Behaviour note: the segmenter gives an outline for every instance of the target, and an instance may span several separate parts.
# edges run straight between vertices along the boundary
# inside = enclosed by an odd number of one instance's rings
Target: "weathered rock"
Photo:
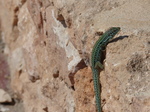
[[[11,97],[7,92],[2,89],[0,89],[0,103],[8,103],[12,102],[12,98]]]
[[[6,46],[2,52],[7,53],[11,77],[11,86],[15,94],[23,100],[25,112],[68,112],[92,112],[96,110],[92,80],[92,76],[90,66],[90,56],[93,45],[102,33],[103,32],[110,27],[115,26],[121,27],[121,31],[115,38],[106,48],[106,58],[104,62],[105,68],[100,74],[101,85],[102,93],[101,92],[102,107],[103,111],[107,112],[111,111],[116,112],[146,112],[150,111],[150,93],[149,89],[150,85],[149,65],[150,61],[149,57],[150,49],[150,2],[147,0],[100,0],[84,0],[80,1],[76,0],[1,0],[0,5],[1,37]]]

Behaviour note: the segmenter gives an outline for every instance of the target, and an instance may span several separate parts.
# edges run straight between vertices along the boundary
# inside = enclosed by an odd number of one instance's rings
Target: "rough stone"
[[[11,97],[7,92],[2,89],[0,89],[0,103],[8,103],[12,102],[12,98]]]
[[[150,111],[150,88],[150,78],[149,74],[150,70],[149,66],[150,60],[149,56],[150,52],[150,3],[148,0],[101,0],[84,0],[80,1],[70,0],[0,0],[0,15],[1,39],[5,46],[1,46],[0,48],[3,48],[2,52],[8,56],[8,60],[11,77],[11,86],[15,95],[22,100],[26,112],[92,112],[96,111],[94,93],[93,89],[92,74],[90,67],[90,58],[92,47],[101,34],[110,27],[117,26],[121,27],[121,31],[116,36],[106,47],[106,57],[104,61],[105,69],[100,72],[100,79],[102,87],[101,97],[102,103],[102,108],[104,112],[146,112]]]

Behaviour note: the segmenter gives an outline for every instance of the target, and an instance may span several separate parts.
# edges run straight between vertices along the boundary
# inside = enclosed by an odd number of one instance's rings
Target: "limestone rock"
[[[10,102],[8,103],[12,102],[12,98],[11,97],[7,92],[2,89],[0,89],[0,103],[6,103]]]
[[[96,111],[94,93],[93,89],[92,74],[90,67],[90,55],[94,44],[102,33],[110,27],[121,27],[121,31],[114,38],[106,47],[106,54],[104,62],[105,69],[100,72],[102,110],[105,112],[150,112],[150,72],[149,64],[150,60],[149,54],[150,50],[150,4],[149,0],[72,0],[0,0],[0,21],[1,33],[0,37],[5,44],[3,53],[7,54],[11,77],[11,86],[16,96],[22,99],[25,110],[25,112],[92,112]]]

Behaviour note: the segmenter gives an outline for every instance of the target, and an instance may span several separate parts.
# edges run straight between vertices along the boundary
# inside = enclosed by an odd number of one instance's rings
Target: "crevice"
[[[46,46],[46,41],[44,41],[44,45]]]
[[[22,69],[20,69],[19,72],[19,77],[22,73]]]
[[[57,20],[61,22],[60,23],[64,26],[62,27],[65,27],[66,29],[67,25],[64,18],[62,14],[60,14],[57,16]]]
[[[48,109],[48,107],[44,107],[43,109],[45,112],[49,112]]]
[[[13,28],[16,26],[18,26],[18,15],[19,7],[17,6],[14,10],[14,15],[13,24]]]
[[[0,103],[5,106],[11,105],[14,106],[16,103],[14,99],[12,99],[12,102],[8,102]]]

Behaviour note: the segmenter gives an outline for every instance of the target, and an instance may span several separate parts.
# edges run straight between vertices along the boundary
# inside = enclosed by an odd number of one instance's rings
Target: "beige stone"
[[[11,96],[5,91],[2,89],[0,89],[0,103],[8,103],[12,102]]]
[[[4,53],[7,54],[10,69],[11,79],[11,86],[15,95],[22,100],[26,112],[96,112],[92,75],[90,67],[90,56],[94,44],[101,34],[110,27],[117,26],[121,27],[121,31],[115,36],[115,40],[108,44],[106,48],[106,56],[104,62],[105,69],[100,72],[101,90],[102,110],[105,112],[146,112],[150,111],[150,66],[150,55],[149,57],[150,49],[150,4],[149,0],[79,0],[0,0],[0,20],[2,33],[1,34],[2,39],[5,44]],[[69,78],[69,77],[71,77],[71,82]]]

